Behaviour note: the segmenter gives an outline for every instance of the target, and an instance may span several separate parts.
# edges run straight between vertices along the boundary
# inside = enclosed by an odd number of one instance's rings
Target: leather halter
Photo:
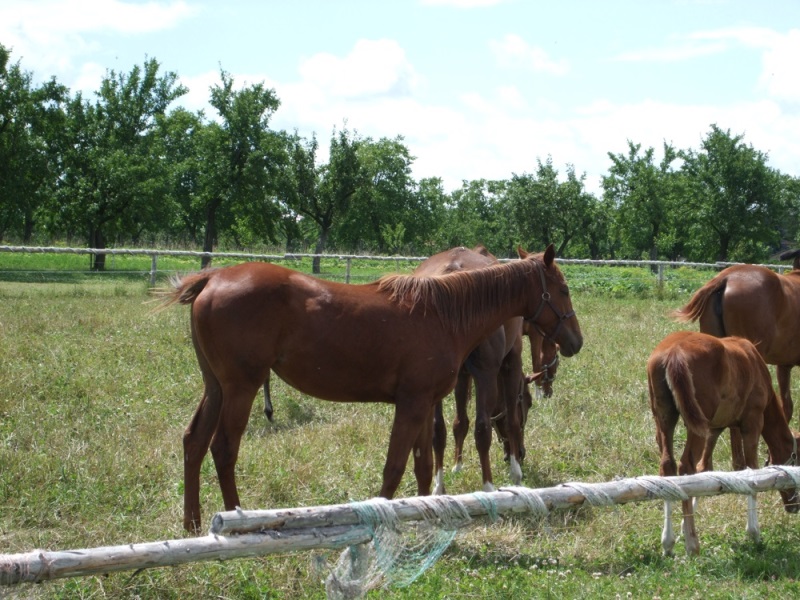
[[[541,371],[543,374],[541,381],[541,383],[552,383],[555,379],[555,375],[550,375],[550,370],[559,365],[560,360],[560,356],[557,351],[552,361],[546,365],[542,365]]]
[[[575,316],[574,309],[567,313],[560,313],[558,309],[553,305],[550,294],[547,290],[547,284],[544,272],[545,267],[542,265],[537,265],[539,268],[539,272],[542,288],[542,300],[533,316],[524,320],[532,324],[538,333],[553,343],[557,343],[555,339],[559,332],[565,321]],[[536,321],[541,314],[545,306],[548,306],[558,318],[558,323],[554,331],[550,334],[546,333]]]
[[[788,460],[784,464],[784,466],[795,466],[797,463],[797,438],[792,433],[793,450]],[[765,461],[764,467],[770,466],[770,460],[769,455]]]

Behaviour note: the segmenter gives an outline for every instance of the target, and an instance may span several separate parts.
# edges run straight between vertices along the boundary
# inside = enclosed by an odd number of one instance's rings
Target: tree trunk
[[[207,210],[205,232],[203,247],[203,252],[212,252],[214,243],[216,236],[216,211],[219,205],[219,200],[214,200],[209,203]],[[212,260],[211,256],[203,256],[201,260],[201,268],[205,268],[209,266]]]
[[[90,247],[97,249],[106,249],[105,239],[103,234],[99,227],[93,227],[90,233]],[[100,254],[93,254],[90,265],[90,269],[94,271],[105,271],[105,264],[106,254]]]
[[[315,253],[317,255],[321,254],[325,249],[329,233],[329,229],[323,227],[320,231],[316,246]],[[317,275],[321,273],[320,260],[320,256],[315,256],[312,261],[312,273]]]

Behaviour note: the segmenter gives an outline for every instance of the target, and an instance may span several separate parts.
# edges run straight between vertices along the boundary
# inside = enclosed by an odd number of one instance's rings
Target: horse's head
[[[565,279],[555,262],[555,251],[551,243],[543,253],[538,255],[529,254],[521,248],[517,248],[521,260],[529,260],[536,263],[532,280],[532,285],[536,286],[536,291],[531,297],[531,302],[526,318],[545,339],[557,344],[562,355],[569,357],[579,352],[583,343],[582,333],[572,305],[568,287]]]

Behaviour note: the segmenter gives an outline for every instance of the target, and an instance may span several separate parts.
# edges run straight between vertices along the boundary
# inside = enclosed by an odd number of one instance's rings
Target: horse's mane
[[[388,293],[391,300],[408,307],[409,312],[421,309],[424,314],[430,311],[437,314],[442,322],[455,331],[468,331],[473,327],[479,316],[499,305],[511,303],[524,294],[527,286],[527,277],[536,267],[543,268],[542,255],[536,255],[533,260],[517,260],[502,264],[491,265],[483,268],[424,277],[419,276],[395,274],[385,276],[378,280],[378,290]]]

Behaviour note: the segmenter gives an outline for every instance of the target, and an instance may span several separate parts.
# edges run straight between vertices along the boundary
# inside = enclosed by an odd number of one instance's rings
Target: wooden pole
[[[307,508],[247,511],[241,510],[218,513],[213,517],[210,534],[203,537],[68,551],[52,551],[37,550],[22,554],[0,554],[0,585],[175,565],[198,561],[221,560],[316,549],[338,549],[367,542],[373,536],[370,527],[362,524],[351,503]],[[613,482],[589,484],[575,482],[536,490],[525,488],[504,488],[495,492],[382,501],[391,505],[399,521],[422,520],[430,513],[431,498],[440,504],[459,503],[472,518],[492,514],[529,513],[540,508],[543,512],[588,504],[597,506],[660,499],[674,500],[679,493],[688,496],[711,496],[726,493],[751,494],[771,490],[783,490],[800,486],[800,467],[769,467],[764,469],[733,472],[714,472],[668,478],[648,477],[621,479]]]

